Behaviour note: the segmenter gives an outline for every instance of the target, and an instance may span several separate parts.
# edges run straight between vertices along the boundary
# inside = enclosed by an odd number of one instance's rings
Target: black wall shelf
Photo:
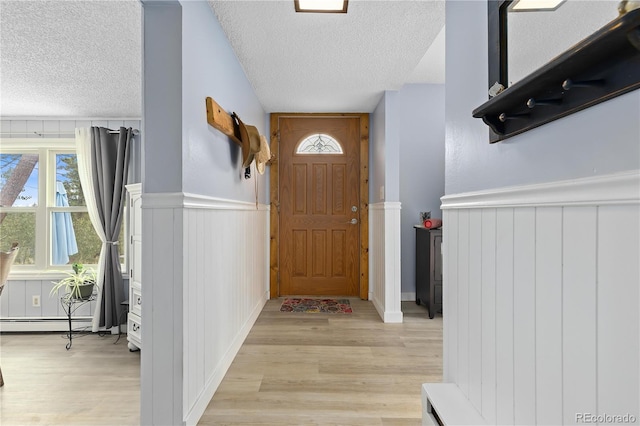
[[[617,18],[531,74],[509,87],[474,110],[473,117],[482,119],[492,130],[490,142],[494,143],[636,89],[640,87],[640,9],[636,9]],[[493,53],[494,61],[500,61],[501,49]],[[490,56],[490,71],[498,69]],[[499,76],[490,76],[490,80],[499,81]],[[495,24],[498,17],[494,11],[493,18]],[[488,15],[492,20],[492,12]]]

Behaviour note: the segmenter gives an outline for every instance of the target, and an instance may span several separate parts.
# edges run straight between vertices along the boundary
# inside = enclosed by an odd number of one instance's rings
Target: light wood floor
[[[128,352],[126,334],[115,344],[117,335],[108,334],[103,337],[90,333],[74,337],[72,348],[68,351],[64,348],[68,341],[59,333],[33,333],[25,334],[5,333],[0,336],[0,364],[5,383],[0,389],[0,425],[130,425],[139,424],[140,386],[139,387],[140,361],[139,352]]]
[[[429,320],[424,307],[411,302],[403,302],[404,324],[383,324],[372,303],[351,299],[354,313],[350,315],[326,314],[279,313],[280,300],[269,300],[200,421],[202,425],[421,425],[421,384],[425,382],[440,382],[442,375],[442,316]]]
[[[404,324],[383,324],[371,303],[352,299],[354,313],[350,315],[287,313],[279,312],[281,300],[269,300],[198,424],[207,425],[421,425],[421,383],[442,381],[442,317],[428,319],[425,308],[412,302],[403,302]],[[0,338],[0,360],[6,384],[0,390],[0,422],[1,426],[38,424],[59,425],[134,425],[139,423],[139,353],[128,352],[124,338],[114,346],[115,336],[100,337],[88,335],[75,340],[71,350],[66,352],[61,334],[3,334]]]

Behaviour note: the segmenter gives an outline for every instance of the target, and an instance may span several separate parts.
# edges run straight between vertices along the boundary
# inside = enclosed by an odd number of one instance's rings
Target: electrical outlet
[[[39,307],[41,306],[40,299],[40,295],[33,295],[32,298],[32,306],[35,307]]]

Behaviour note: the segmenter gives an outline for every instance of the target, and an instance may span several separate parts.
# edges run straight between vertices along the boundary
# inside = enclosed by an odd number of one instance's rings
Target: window
[[[16,271],[41,271],[66,269],[61,266],[76,262],[96,266],[102,245],[91,223],[80,183],[73,139],[3,139],[0,154],[0,249],[5,250],[16,240],[20,245],[20,250],[14,264]],[[125,260],[124,223],[119,236],[121,259]]]
[[[339,142],[332,137],[326,134],[314,134],[307,137],[300,142],[296,150],[296,154],[343,154],[343,150]]]

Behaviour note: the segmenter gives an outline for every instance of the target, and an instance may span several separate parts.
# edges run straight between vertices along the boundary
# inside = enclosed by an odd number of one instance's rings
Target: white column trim
[[[550,206],[581,206],[639,204],[640,200],[640,169],[615,174],[521,186],[514,186],[481,191],[447,195],[441,198],[442,202],[441,209],[460,209],[510,207]]]
[[[385,300],[384,315],[383,319],[385,323],[403,323],[403,314],[401,310],[401,218],[401,202],[384,202],[385,213],[384,217],[385,229]]]
[[[382,215],[383,228],[381,236],[383,247],[372,248],[372,250],[382,250],[384,266],[381,277],[376,278],[372,272],[370,276],[383,286],[382,292],[374,289],[372,301],[381,318],[386,323],[403,323],[403,317],[401,309],[401,269],[400,220],[401,202],[381,202],[369,205],[369,211],[375,211]]]

